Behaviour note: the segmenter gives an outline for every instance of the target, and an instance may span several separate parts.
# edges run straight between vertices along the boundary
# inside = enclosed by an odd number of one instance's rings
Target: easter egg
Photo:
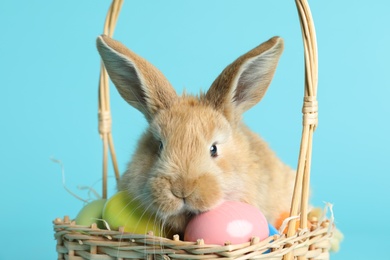
[[[161,228],[161,224],[156,217],[156,216],[146,211],[139,201],[133,198],[125,191],[120,191],[114,195],[107,201],[103,210],[103,218],[107,223],[112,230],[118,230],[119,227],[123,227],[125,232],[128,232],[142,235],[147,234],[151,230],[155,236],[162,236]]]
[[[269,236],[273,236],[274,235],[279,234],[279,231],[272,225],[268,223],[269,232]]]
[[[106,199],[97,199],[87,204],[82,208],[78,214],[75,219],[76,224],[78,225],[89,226],[94,223],[97,223],[100,228],[104,227],[103,226],[103,222],[101,221],[102,217],[103,209],[106,202]]]
[[[232,244],[239,244],[249,242],[254,237],[258,237],[261,241],[269,236],[269,229],[267,221],[265,217],[260,210],[255,207],[245,203],[234,201],[226,201],[217,207],[209,211],[197,215],[190,220],[185,231],[184,240],[196,242],[199,239],[203,239],[206,244],[210,244],[223,245],[227,243]]]
[[[290,213],[288,212],[283,212],[276,221],[275,223],[275,227],[278,229],[282,229],[281,228],[286,219],[290,217]],[[313,209],[308,215],[307,228],[309,228],[310,229],[312,225],[310,221],[311,221],[313,217],[316,218],[318,217],[316,216],[320,216],[321,212],[317,209]],[[297,232],[300,227],[300,222],[299,218],[298,218],[295,223],[295,227],[294,228]],[[285,226],[284,230],[282,232],[283,234],[287,234],[288,230],[288,226]]]

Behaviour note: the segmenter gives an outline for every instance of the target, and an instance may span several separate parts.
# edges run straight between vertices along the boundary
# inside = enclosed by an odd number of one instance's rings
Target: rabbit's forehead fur
[[[157,114],[151,125],[152,131],[157,139],[160,139],[165,145],[169,145],[168,149],[175,148],[188,150],[188,152],[201,150],[205,146],[227,142],[231,135],[232,130],[230,125],[224,116],[220,113],[200,100],[196,97],[184,95],[176,100],[169,109],[163,110]]]

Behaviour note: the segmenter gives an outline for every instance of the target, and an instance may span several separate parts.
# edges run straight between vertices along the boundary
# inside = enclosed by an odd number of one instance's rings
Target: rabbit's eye
[[[159,151],[160,153],[163,149],[163,142],[161,141],[159,141]]]
[[[214,143],[210,148],[210,155],[213,157],[217,157],[218,156],[217,147]]]

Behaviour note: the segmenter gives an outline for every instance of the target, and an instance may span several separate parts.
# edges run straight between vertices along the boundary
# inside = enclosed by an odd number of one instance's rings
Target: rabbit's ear
[[[112,39],[104,35],[97,37],[97,47],[106,69],[111,79],[117,88],[121,96],[131,105],[136,108],[144,114],[148,121],[152,119],[155,113],[160,110],[169,107],[171,103],[177,96],[172,86],[160,71],[146,60],[131,51],[119,42]]]
[[[256,104],[261,100],[270,84],[277,66],[277,64],[283,50],[283,42],[282,38],[274,37],[248,52],[240,57],[231,64],[226,67],[213,83],[206,95],[206,100],[217,109],[222,111],[230,120],[238,117],[244,112]]]

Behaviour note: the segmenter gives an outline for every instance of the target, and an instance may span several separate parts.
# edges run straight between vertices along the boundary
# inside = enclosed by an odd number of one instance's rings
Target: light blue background
[[[92,185],[100,179],[102,150],[97,128],[97,86],[99,71],[99,59],[95,46],[95,39],[102,31],[104,20],[110,1],[0,1],[0,104],[1,118],[0,137],[0,192],[1,210],[0,259],[55,259],[56,255],[52,227],[52,219],[66,215],[75,216],[83,204],[66,192],[62,186],[60,166],[50,161],[51,156],[63,161],[65,168],[67,187],[82,197],[87,197],[87,192],[76,189],[78,185]],[[389,187],[390,123],[389,88],[390,4],[386,1],[357,1],[310,1],[318,33],[319,59],[319,95],[320,113],[318,129],[315,134],[312,177],[313,203],[321,207],[324,201],[333,202],[337,224],[346,236],[340,253],[332,255],[332,259],[389,259],[386,252],[389,230]],[[226,65],[243,53],[274,35],[281,35],[285,40],[285,50],[273,82],[264,100],[245,115],[245,119],[251,127],[262,135],[284,161],[295,167],[298,155],[301,127],[301,108],[303,93],[303,58],[301,36],[294,1],[177,1],[125,1],[114,36],[159,67],[180,93],[185,88],[192,93],[207,89],[213,80]],[[121,172],[134,149],[135,142],[146,124],[140,113],[126,104],[112,87],[111,93],[114,137]],[[110,190],[111,195],[115,185],[111,177]],[[93,187],[100,191],[100,182]]]

